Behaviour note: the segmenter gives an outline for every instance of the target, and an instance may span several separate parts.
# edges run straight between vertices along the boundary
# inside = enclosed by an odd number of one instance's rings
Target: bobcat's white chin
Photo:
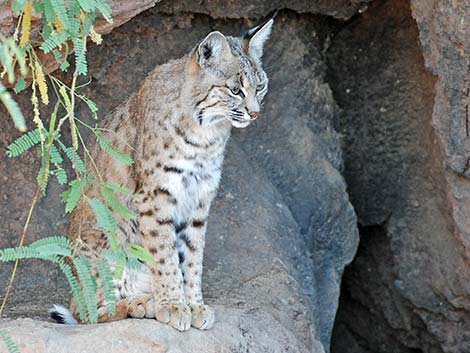
[[[232,120],[231,122],[233,127],[238,128],[245,128],[249,125],[251,121],[247,120],[243,121],[238,121]]]

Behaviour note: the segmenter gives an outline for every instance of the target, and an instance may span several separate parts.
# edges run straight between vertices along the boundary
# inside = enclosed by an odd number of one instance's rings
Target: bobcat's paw
[[[186,331],[190,328],[191,324],[191,310],[188,305],[180,304],[161,304],[155,306],[155,318],[160,322],[168,324],[176,329],[180,331]]]
[[[201,330],[207,330],[213,327],[215,320],[215,312],[210,306],[206,305],[191,305],[192,318],[191,322],[191,326],[192,326]]]
[[[136,296],[129,299],[128,310],[128,315],[133,318],[154,317],[153,303],[153,299],[151,294],[142,294]]]

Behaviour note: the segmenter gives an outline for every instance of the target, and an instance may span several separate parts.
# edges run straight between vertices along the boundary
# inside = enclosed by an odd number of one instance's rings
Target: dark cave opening
[[[426,266],[427,260],[415,255],[417,249],[423,248],[426,235],[438,229],[444,233],[449,233],[446,197],[442,186],[445,182],[441,168],[443,157],[431,124],[435,78],[425,68],[416,22],[412,17],[409,1],[373,1],[367,10],[344,23],[335,21],[331,23],[331,36],[326,55],[328,67],[327,78],[336,101],[342,110],[335,126],[343,138],[344,173],[350,198],[358,216],[360,236],[360,244],[355,260],[346,269],[343,277],[342,290],[332,340],[332,353],[386,353],[441,352],[435,337],[427,331],[426,326],[414,309],[419,295],[405,293],[410,290],[419,293],[422,280],[419,271],[415,280],[403,272],[419,269],[425,274],[430,271]],[[433,171],[424,175],[423,170]]]

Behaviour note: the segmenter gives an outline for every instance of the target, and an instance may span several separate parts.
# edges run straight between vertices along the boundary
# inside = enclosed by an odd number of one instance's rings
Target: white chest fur
[[[167,180],[165,187],[174,197],[176,201],[173,218],[176,223],[183,223],[188,221],[193,211],[201,205],[205,205],[209,204],[214,196],[220,181],[221,173],[222,157],[214,160],[176,160],[171,164],[184,172],[180,173],[173,173]]]

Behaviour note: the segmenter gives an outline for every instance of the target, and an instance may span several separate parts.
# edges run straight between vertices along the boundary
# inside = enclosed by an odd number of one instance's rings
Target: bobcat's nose
[[[259,112],[250,112],[249,115],[251,118],[251,119],[255,120],[257,118],[259,114]]]

